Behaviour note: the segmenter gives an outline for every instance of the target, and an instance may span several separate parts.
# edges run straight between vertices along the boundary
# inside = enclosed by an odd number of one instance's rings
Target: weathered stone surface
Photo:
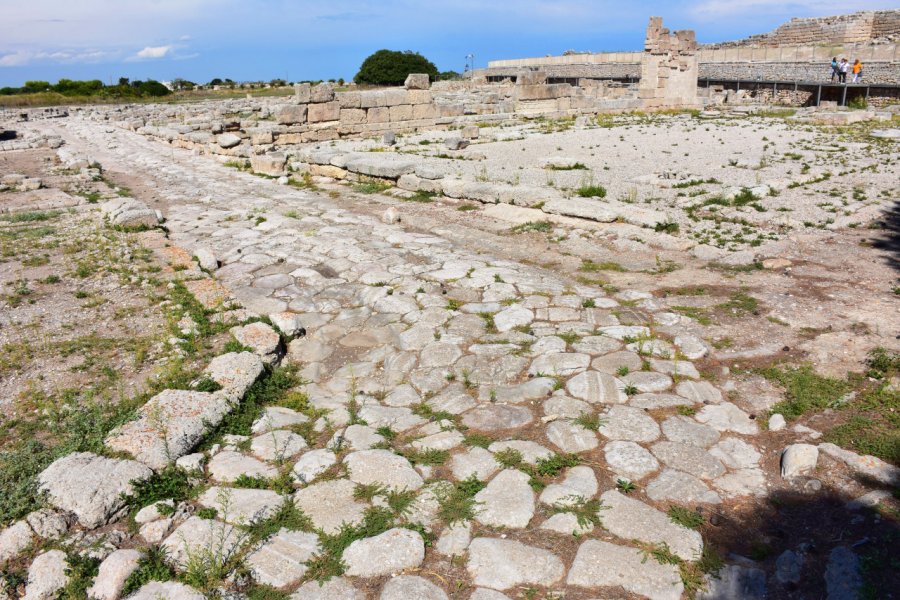
[[[721,461],[727,467],[733,469],[746,469],[755,467],[759,462],[761,458],[761,454],[751,445],[737,438],[725,438],[709,449],[709,453]]]
[[[709,426],[700,424],[689,417],[676,415],[665,420],[662,424],[662,432],[670,441],[693,445],[703,448],[708,448],[718,441],[720,434],[717,430]]]
[[[648,442],[656,440],[660,434],[660,429],[656,421],[643,410],[627,406],[617,405],[610,407],[607,413],[603,415],[599,432],[610,440],[617,440],[641,442]]]
[[[523,427],[532,422],[533,416],[530,410],[524,407],[495,404],[487,404],[475,408],[465,413],[462,420],[464,425],[471,428],[486,431],[493,431]]]
[[[637,480],[658,470],[660,465],[656,458],[647,450],[635,442],[625,441],[616,441],[606,444],[604,450],[606,459],[614,474],[627,480]]]
[[[566,384],[566,388],[570,395],[591,403],[620,404],[627,402],[627,396],[624,391],[625,384],[611,375],[594,371],[588,371],[571,378]]]
[[[584,452],[596,448],[599,443],[595,433],[573,422],[563,420],[559,420],[549,424],[546,429],[546,438],[565,453],[575,453]]]
[[[486,480],[500,468],[491,452],[483,448],[477,447],[473,447],[465,452],[454,454],[450,462],[451,469],[455,478],[462,480],[474,475],[481,480]]]
[[[254,434],[258,434],[272,431],[280,429],[287,429],[293,425],[297,425],[305,422],[309,420],[306,416],[293,410],[283,407],[273,406],[264,408],[262,415],[253,423],[251,430]]]
[[[303,511],[312,521],[317,528],[321,529],[327,534],[335,534],[344,523],[354,525],[362,522],[367,505],[354,499],[355,484],[351,481],[346,479],[340,479],[320,482],[295,492],[293,499],[297,507]]]
[[[565,567],[559,557],[547,551],[510,540],[482,537],[474,540],[470,545],[467,569],[475,585],[501,590],[505,590],[524,585],[534,585],[551,586],[560,580],[565,573]]]
[[[265,356],[274,353],[277,349],[280,343],[280,336],[272,327],[265,323],[261,322],[255,322],[247,325],[232,327],[230,332],[240,344],[253,349],[257,354]]]
[[[708,488],[702,481],[691,475],[672,469],[665,469],[660,475],[655,478],[647,485],[646,492],[649,498],[656,501],[669,500],[681,503],[702,502],[716,504],[721,502],[720,496]]]
[[[837,546],[830,553],[825,575],[827,595],[827,600],[857,600],[860,596],[863,581],[859,557],[851,550],[845,546]]]
[[[540,376],[540,375],[565,377],[579,373],[587,369],[590,363],[590,355],[577,353],[563,352],[557,352],[542,355],[535,359],[529,369],[529,374]]]
[[[193,588],[184,584],[172,581],[166,582],[158,582],[154,581],[143,586],[134,594],[129,596],[127,600],[205,600],[205,596]]]
[[[126,581],[131,574],[138,568],[140,559],[142,555],[138,550],[130,549],[117,550],[106,557],[100,565],[98,573],[92,586],[87,589],[88,597],[97,600],[116,600],[120,597]]]
[[[470,522],[450,524],[442,531],[440,536],[435,544],[435,549],[438,553],[448,556],[461,555],[465,553],[471,541],[471,535],[472,527]]]
[[[400,490],[406,489],[415,490],[423,486],[423,479],[412,467],[407,459],[388,450],[382,449],[373,449],[351,453],[345,458],[344,462],[349,472],[350,481],[361,484],[377,484]]]
[[[304,104],[291,104],[278,107],[275,111],[275,115],[277,123],[287,125],[301,124],[306,122],[307,114],[307,106]]]
[[[589,533],[595,529],[593,523],[583,521],[579,524],[579,517],[573,513],[569,512],[560,512],[551,516],[540,525],[540,529],[548,530],[567,535],[581,535]]]
[[[759,429],[758,424],[746,413],[733,404],[725,402],[721,404],[704,406],[695,417],[699,422],[704,423],[720,431],[730,431],[741,434],[752,435],[758,433]]]
[[[588,466],[576,466],[567,470],[565,478],[561,482],[548,485],[540,494],[540,501],[545,504],[561,506],[574,504],[581,500],[589,500],[598,492],[598,484],[596,476],[592,468]]]
[[[147,479],[152,473],[150,469],[135,461],[112,459],[85,452],[71,454],[57,460],[44,470],[38,478],[38,489],[47,493],[48,501],[55,507],[74,514],[81,525],[89,530],[108,523],[118,518],[125,504],[124,496],[132,493],[132,482]]]
[[[192,450],[210,428],[216,426],[231,409],[231,403],[223,395],[201,392],[178,390],[165,390],[155,396],[138,410],[139,418],[114,429],[106,440],[106,446],[114,450],[130,453],[137,460],[155,470],[162,469],[171,462]]]
[[[673,523],[666,514],[638,500],[627,497],[615,490],[610,490],[601,495],[602,509],[597,513],[605,529],[625,540],[634,539],[653,544],[665,543],[674,554],[687,561],[696,560],[702,551],[703,543],[700,533]]]
[[[407,90],[426,90],[430,88],[430,82],[428,74],[409,74],[406,79],[404,85]]]
[[[28,524],[23,520],[14,523],[0,532],[0,566],[19,555],[24,550],[29,547],[34,539],[34,534]]]
[[[269,539],[256,550],[247,556],[246,563],[254,580],[262,584],[278,588],[294,585],[302,580],[307,570],[306,562],[319,552],[319,542],[317,534],[281,529],[278,533]]]
[[[68,566],[65,553],[59,550],[50,550],[37,556],[29,567],[24,600],[54,600],[62,588],[66,586],[69,578],[66,572]]]
[[[240,525],[247,525],[264,520],[275,514],[284,500],[276,491],[262,489],[226,488],[213,486],[206,490],[198,499],[198,503],[202,506],[216,509],[217,517],[231,524]]]
[[[347,160],[345,168],[352,172],[375,177],[396,179],[403,175],[414,172],[416,166],[415,162],[401,155],[391,155],[387,153],[365,153],[356,155]]]
[[[225,133],[217,136],[217,142],[219,146],[226,149],[231,148],[238,146],[241,142],[241,138],[235,134],[229,133]]]
[[[334,577],[323,583],[312,581],[308,582],[302,586],[291,596],[291,600],[365,600],[365,595],[359,590],[354,587],[348,580],[341,577]]]
[[[513,305],[494,315],[494,322],[498,331],[503,332],[507,332],[517,327],[528,325],[533,321],[534,316],[532,311],[518,305]]]
[[[235,451],[223,450],[215,455],[209,462],[207,469],[212,479],[219,482],[233,482],[243,475],[250,477],[259,477],[268,478],[275,477],[278,473],[274,467],[258,460]]]
[[[193,516],[176,528],[162,544],[162,548],[167,552],[167,560],[177,568],[183,569],[191,556],[206,556],[209,550],[213,550],[212,554],[209,559],[222,566],[239,550],[242,539],[241,533],[235,528],[225,523],[210,519],[203,519],[199,517]]]
[[[475,495],[476,502],[480,502],[476,516],[476,520],[485,525],[497,527],[523,528],[527,526],[534,514],[535,506],[533,491],[528,483],[529,477],[521,471],[514,469],[507,469],[502,471],[483,489]]]
[[[337,462],[337,457],[332,451],[325,449],[319,449],[310,451],[302,455],[295,464],[292,470],[293,475],[296,480],[301,483],[309,483]]]
[[[716,404],[722,401],[722,394],[717,388],[707,381],[682,381],[676,387],[676,393],[680,396],[684,397],[696,403]]]
[[[412,575],[402,575],[394,578],[388,581],[383,588],[378,600],[448,600],[447,594],[436,585],[421,577]]]
[[[470,600],[511,600],[508,596],[500,592],[484,588],[477,588],[468,599]]]
[[[394,528],[374,537],[356,540],[347,547],[342,557],[347,566],[346,575],[364,577],[375,577],[392,574],[406,569],[418,567],[424,561],[425,551],[424,541],[419,533],[405,528]]]
[[[45,540],[54,540],[60,538],[68,531],[70,524],[69,516],[50,509],[41,509],[31,513],[26,516],[25,520],[37,536]]]
[[[489,452],[497,453],[507,449],[511,449],[515,450],[521,454],[524,462],[531,464],[537,464],[538,461],[552,456],[553,452],[541,445],[531,441],[519,440],[507,440],[509,441],[495,442],[488,447]]]
[[[831,457],[841,461],[849,467],[856,473],[862,476],[871,478],[885,485],[900,486],[900,467],[892,465],[876,457],[865,455],[859,455],[830,443],[823,443],[818,446],[819,450]]]
[[[781,456],[781,474],[783,478],[788,479],[812,474],[816,467],[820,450],[815,446],[810,444],[793,444],[786,447]]]
[[[763,600],[767,597],[766,588],[766,575],[762,569],[744,567],[737,565],[727,565],[714,574],[705,577],[706,589],[700,591],[697,596],[698,600]]]
[[[285,430],[277,430],[270,432],[264,433],[253,438],[251,444],[251,451],[254,456],[267,461],[279,462],[295,456],[308,447],[304,438],[298,434]]]
[[[690,474],[701,479],[712,479],[725,474],[725,468],[719,460],[703,449],[692,445],[666,441],[655,443],[651,448],[652,453],[662,462],[668,466]]]
[[[203,373],[224,388],[221,392],[228,396],[234,402],[239,401],[250,387],[263,372],[264,364],[260,357],[249,352],[227,353],[213,358]]]
[[[646,560],[646,556],[637,549],[615,545],[607,542],[596,540],[586,540],[578,549],[567,579],[567,584],[582,587],[620,586],[628,592],[645,596],[653,600],[679,600],[683,592],[683,587],[677,566],[660,564],[653,560]]]

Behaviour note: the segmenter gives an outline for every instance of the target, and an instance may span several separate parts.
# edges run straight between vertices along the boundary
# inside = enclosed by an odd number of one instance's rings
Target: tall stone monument
[[[647,30],[644,53],[642,57],[639,95],[644,109],[685,108],[697,108],[700,104],[697,95],[698,61],[697,45],[694,31],[682,30],[671,33],[663,26],[661,17],[651,17]]]

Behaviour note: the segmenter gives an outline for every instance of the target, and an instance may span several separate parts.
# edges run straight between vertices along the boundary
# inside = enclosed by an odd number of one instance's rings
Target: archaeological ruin
[[[698,45],[694,31],[669,31],[658,16],[649,19],[642,51],[494,61],[465,79],[433,82],[414,72],[402,86],[381,88],[302,83],[264,94],[237,92],[211,99],[0,109],[0,600],[477,600],[621,598],[723,600],[891,598],[900,585],[895,556],[899,529],[900,283],[900,10],[790,21],[770,33],[728,43]],[[865,83],[832,87],[823,70],[834,53],[863,57]]]

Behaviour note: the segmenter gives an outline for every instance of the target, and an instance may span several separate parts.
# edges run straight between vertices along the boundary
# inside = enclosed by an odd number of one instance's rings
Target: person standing
[[[831,82],[833,83],[838,75],[839,71],[839,63],[837,57],[833,57],[831,63]]]
[[[846,84],[846,80],[849,69],[849,64],[846,58],[842,58],[839,67],[839,83]]]
[[[856,59],[852,67],[853,78],[852,81],[854,83],[858,83],[862,76],[862,68],[863,66],[859,59]]]

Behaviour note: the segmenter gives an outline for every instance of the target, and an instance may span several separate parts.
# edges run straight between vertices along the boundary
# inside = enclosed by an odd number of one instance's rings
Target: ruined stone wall
[[[830,83],[830,67],[828,62],[793,62],[729,63],[701,63],[699,67],[699,78],[704,79],[743,80],[817,82]],[[900,64],[887,62],[864,62],[863,82],[870,84],[897,84],[900,73]]]
[[[690,107],[698,105],[697,94],[697,81],[698,65],[697,48],[694,32],[685,30],[672,33],[662,26],[662,17],[651,17],[645,42],[645,51],[642,57],[639,90],[639,97],[644,108]]]
[[[771,47],[801,45],[844,44],[863,42],[900,35],[900,10],[888,10],[886,11],[867,11],[850,14],[815,18],[796,18],[769,33],[752,36],[742,40],[706,45],[705,48],[750,47]]]

